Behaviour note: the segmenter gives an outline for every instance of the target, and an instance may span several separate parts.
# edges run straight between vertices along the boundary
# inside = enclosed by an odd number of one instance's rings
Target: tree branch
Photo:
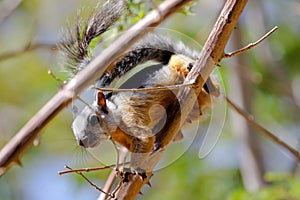
[[[238,153],[239,162],[241,175],[244,187],[249,192],[255,192],[266,184],[264,180],[264,175],[265,171],[263,163],[263,156],[260,148],[260,144],[257,140],[257,131],[253,128],[239,115],[233,111],[229,113],[229,123],[231,123],[231,127],[232,133],[235,138],[237,145],[237,151],[242,153]],[[228,69],[228,74],[227,78],[228,88],[227,93],[234,97],[234,100],[246,110],[251,110],[253,106],[253,99],[251,98],[254,94],[253,88],[250,83],[249,79],[245,79],[245,74],[249,74],[249,66],[251,65],[245,54],[240,55],[232,58],[230,65],[232,65]],[[235,30],[232,35],[233,37],[231,41],[231,44],[234,49],[238,49],[239,45],[243,43],[242,30],[244,27],[239,24],[239,29]]]
[[[102,189],[99,187],[85,176],[82,172],[82,171],[73,170],[73,169],[66,165],[65,167],[71,171],[75,172],[76,173],[82,177],[84,179],[93,187],[97,190],[100,191],[100,192],[105,194],[111,197],[115,197],[111,194],[106,192]]]
[[[57,44],[52,44],[38,43],[34,44],[28,43],[28,44],[21,48],[20,49],[9,52],[8,52],[1,54],[0,55],[0,61],[7,60],[5,59],[10,59],[10,58],[18,56],[24,53],[38,49],[46,49],[53,50],[53,51],[57,50]]]
[[[116,178],[116,171],[114,170],[112,170],[106,181],[104,187],[103,185],[103,190],[107,193],[110,191]],[[122,164],[123,162],[125,165],[125,161],[128,154],[128,150],[124,148],[122,148],[122,149],[119,160],[120,160]],[[107,199],[107,194],[104,193],[101,193],[98,198],[97,200],[103,200]],[[114,195],[115,195],[115,193],[118,189],[118,185],[111,193]],[[127,164],[129,164],[128,162]],[[119,184],[121,184],[120,182]]]
[[[249,124],[262,133],[269,138],[274,142],[280,146],[284,148],[289,151],[292,155],[294,155],[296,159],[300,162],[300,154],[297,150],[293,148],[289,145],[276,136],[265,128],[259,124],[254,120],[253,116],[247,114],[234,104],[231,100],[226,97],[226,102],[227,100],[228,105],[230,105],[232,109],[233,109],[246,120],[248,124]]]
[[[155,10],[150,13],[117,39],[106,49],[90,63],[86,67],[85,69],[80,72],[67,84],[60,88],[57,94],[48,101],[45,106],[40,109],[27,123],[3,148],[0,152],[0,175],[4,174],[7,170],[10,167],[15,163],[21,164],[20,158],[24,152],[28,149],[39,132],[64,108],[71,103],[72,99],[98,79],[103,73],[107,67],[111,64],[121,55],[137,41],[142,38],[145,34],[161,23],[165,19],[170,15],[175,12],[191,0],[168,0],[163,3]]]
[[[157,134],[157,139],[156,143],[158,143],[157,150],[153,155],[148,158],[143,167],[147,170],[147,178],[143,181],[137,176],[132,177],[128,183],[124,183],[116,195],[117,199],[133,199],[139,192],[144,183],[148,183],[152,170],[163,154],[165,148],[172,140],[178,132],[180,128],[180,122],[185,120],[188,114],[192,109],[190,105],[194,105],[196,98],[195,98],[199,93],[205,82],[214,68],[220,61],[223,58],[225,46],[247,2],[247,0],[227,0],[219,17],[201,52],[199,57],[184,83],[185,84],[190,83],[194,83],[193,89],[189,88],[181,88],[177,96],[178,100],[173,103],[168,109],[171,113],[168,113],[166,124],[162,130],[162,131]]]
[[[244,47],[233,52],[227,53],[224,55],[224,58],[229,58],[235,56],[248,50],[254,47],[259,44],[268,37],[275,31],[279,28],[276,26],[272,29],[262,37],[260,39],[253,43],[251,43]]]

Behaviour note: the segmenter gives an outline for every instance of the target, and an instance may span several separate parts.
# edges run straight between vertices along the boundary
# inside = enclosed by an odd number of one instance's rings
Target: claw
[[[133,170],[129,168],[124,168],[122,169],[117,169],[116,172],[118,176],[122,179],[122,182],[129,182],[129,179],[130,175],[139,175],[139,176],[143,181],[147,178],[146,171],[140,168],[136,169],[138,170]]]
[[[147,176],[145,172],[143,173],[138,173],[138,174],[143,181],[147,178]]]
[[[133,174],[134,173],[136,172],[132,172],[130,168],[122,168],[124,169],[120,170],[120,175],[121,177],[123,182],[129,182],[129,175]]]
[[[137,170],[138,174],[143,181],[147,178],[146,171],[144,169],[138,168]]]

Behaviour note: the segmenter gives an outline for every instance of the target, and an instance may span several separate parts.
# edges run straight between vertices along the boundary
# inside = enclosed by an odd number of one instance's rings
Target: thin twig
[[[193,85],[189,83],[186,84],[182,84],[167,86],[147,87],[149,88],[134,88],[128,89],[112,88],[108,88],[92,87],[92,89],[95,89],[104,92],[137,92],[147,92],[157,90],[155,91],[161,90],[165,90],[178,89],[182,87],[189,87]]]
[[[114,180],[115,182],[116,176],[116,171],[111,171],[111,172],[105,183],[104,187],[103,185],[103,190],[107,192],[109,192],[111,190]],[[129,164],[131,162],[125,162],[126,158],[128,154],[128,150],[124,148],[123,148],[121,152],[119,160],[120,160],[120,162],[125,164]],[[122,182],[121,180],[111,193],[113,197],[116,193],[119,189],[121,186]],[[105,200],[107,196],[105,193],[101,193],[98,199],[99,200]]]
[[[82,173],[83,172],[89,172],[102,170],[115,168],[117,166],[116,164],[112,164],[112,165],[102,167],[88,168],[73,169],[70,167],[66,165],[64,166],[69,170],[59,171],[58,174],[61,175],[62,175],[70,173],[76,173],[80,175],[86,180],[94,187],[102,192],[101,194],[104,194],[104,196],[100,195],[99,198],[99,200],[105,198],[108,194],[111,198],[112,197],[116,196],[114,195],[120,186],[120,184],[118,184],[118,185],[114,191],[115,192],[109,193],[109,192],[112,185],[115,179],[116,175],[116,171],[114,169],[110,174],[110,175],[105,184],[103,188],[104,189],[102,189],[98,187],[94,184],[89,181]],[[119,156],[121,156],[120,159],[122,163],[118,163],[121,164],[128,164],[131,162],[125,162],[125,159],[127,155],[128,151],[126,150]]]
[[[66,165],[65,168],[66,168],[72,171],[72,170],[76,173],[82,177],[93,187],[99,191],[106,194],[107,195],[113,198],[115,197],[113,196],[109,193],[107,193],[91,181],[81,172],[79,172],[75,170],[74,170],[70,167]]]
[[[80,172],[87,172],[96,171],[100,170],[111,169],[117,165],[114,164],[112,165],[101,167],[89,168],[73,169],[63,171],[59,171],[58,174],[61,175],[69,173]]]
[[[229,58],[235,56],[244,52],[256,46],[268,37],[275,31],[279,28],[276,26],[272,29],[257,41],[253,43],[251,43],[244,47],[240,49],[233,52],[228,53],[224,54],[223,58]]]
[[[57,44],[50,44],[40,43],[34,44],[28,43],[28,44],[21,48],[20,49],[9,52],[8,52],[1,54],[0,55],[0,61],[2,61],[18,56],[30,51],[32,51],[38,49],[46,49],[54,51],[58,50],[57,49]]]
[[[48,70],[48,75],[49,75],[56,81],[58,81],[56,82],[60,85],[64,85],[68,82],[61,79],[52,72],[52,70]]]
[[[287,150],[293,155],[294,155],[297,160],[300,161],[300,153],[289,145],[280,139],[272,133],[262,126],[255,121],[252,115],[250,115],[245,112],[237,106],[229,99],[226,97],[225,97],[228,104],[229,105],[239,114],[252,126],[256,129],[258,130],[277,144],[281,146]]]

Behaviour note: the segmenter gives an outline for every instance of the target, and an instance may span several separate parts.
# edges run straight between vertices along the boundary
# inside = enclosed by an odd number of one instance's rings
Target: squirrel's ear
[[[97,102],[98,106],[102,107],[106,107],[106,100],[104,94],[102,92],[98,92],[97,95]]]
[[[107,108],[105,96],[102,92],[98,92],[97,95],[97,104],[100,108],[101,106],[101,109],[105,112],[107,112]]]

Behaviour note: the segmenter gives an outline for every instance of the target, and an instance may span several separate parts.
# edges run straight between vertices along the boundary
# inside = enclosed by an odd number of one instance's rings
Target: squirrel
[[[104,94],[102,91],[95,91],[95,100],[91,105],[87,105],[75,118],[72,124],[72,129],[79,145],[85,148],[91,148],[96,146],[104,139],[111,139],[128,149],[131,153],[130,168],[134,171],[138,170],[141,166],[144,160],[153,150],[156,142],[155,131],[159,125],[165,113],[165,109],[176,99],[176,90],[169,89],[159,90],[153,90],[138,92],[112,92]],[[114,80],[121,78],[131,70],[140,65],[149,61],[153,61],[160,64],[160,67],[145,77],[140,87],[145,89],[160,86],[170,86],[182,84],[185,78],[193,66],[194,61],[197,59],[198,52],[190,49],[180,41],[173,42],[170,38],[164,36],[153,34],[149,34],[110,66],[94,85],[101,88],[109,87]],[[61,45],[61,49],[68,62],[67,67],[74,74],[83,69],[86,64],[92,59],[88,49],[91,41],[109,29],[118,19],[126,8],[124,1],[114,0],[109,0],[97,12],[92,14],[88,21],[82,26],[78,22],[76,26],[75,32],[69,31]],[[206,82],[201,92],[198,96],[198,101],[193,105],[195,109],[190,113],[186,122],[195,121],[205,117],[205,110],[211,106],[211,96],[218,97],[220,93],[218,84],[210,77]]]

